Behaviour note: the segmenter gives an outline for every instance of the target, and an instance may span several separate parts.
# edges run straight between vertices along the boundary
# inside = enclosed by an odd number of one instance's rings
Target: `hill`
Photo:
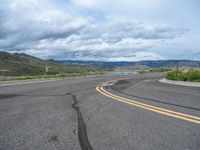
[[[100,72],[106,69],[120,69],[124,70],[128,69],[133,70],[137,70],[143,68],[143,69],[158,68],[165,68],[186,67],[193,67],[200,68],[200,61],[182,60],[154,60],[150,61],[128,62],[112,62],[90,61],[65,61],[45,60],[22,53],[13,53],[13,54],[5,52],[0,52],[0,75],[7,76],[33,76],[42,75],[63,74],[61,73],[68,74],[77,73],[86,74],[89,72]]]
[[[185,67],[194,67],[199,68],[200,66],[200,61],[184,60],[151,60],[147,61],[129,62],[124,62],[126,61],[118,62],[109,62],[91,61],[72,61],[68,60],[70,61],[57,61],[57,63],[64,64],[71,64],[88,65],[100,67],[109,68],[121,67],[122,68],[126,67],[129,68],[135,66],[141,66],[149,68],[168,68]]]
[[[0,52],[0,75],[7,76],[20,76],[24,75],[25,76],[27,75],[32,76],[48,74],[68,73],[81,73],[94,72],[101,71],[102,69],[92,66],[87,65],[83,66],[82,65],[66,64],[60,64],[56,62],[48,60],[43,60],[26,54],[20,53],[21,54],[17,53],[12,54],[5,52]]]

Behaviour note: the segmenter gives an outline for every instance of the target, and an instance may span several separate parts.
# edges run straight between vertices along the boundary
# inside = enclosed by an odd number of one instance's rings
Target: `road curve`
[[[104,77],[79,78],[71,79],[39,82],[21,83],[1,85],[0,90],[0,150],[20,149],[41,150],[51,149],[54,150],[70,149],[79,150],[100,150],[104,149],[115,150],[136,150],[157,149],[198,150],[200,146],[200,126],[199,122],[200,112],[200,88],[194,87],[185,87],[161,83],[157,81],[163,77],[159,74],[149,74],[145,75]],[[123,79],[128,77],[128,79],[102,84],[101,83],[111,80]]]
[[[158,107],[144,103],[138,102],[137,100],[125,98],[126,97],[119,96],[108,91],[103,87],[109,88],[112,83],[115,84],[119,81],[127,80],[129,79],[121,79],[119,80],[113,80],[101,83],[101,84],[96,87],[96,90],[100,93],[108,97],[113,99],[124,103],[130,105],[137,107],[142,108],[146,110],[147,110],[159,113],[164,115],[169,116],[180,119],[190,122],[200,124],[200,117],[187,114],[181,113],[182,112],[177,112],[172,110],[166,109],[159,107]]]

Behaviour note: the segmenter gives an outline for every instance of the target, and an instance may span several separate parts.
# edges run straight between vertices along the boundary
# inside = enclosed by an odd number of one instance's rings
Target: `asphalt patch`
[[[127,89],[130,85],[129,83],[131,82],[128,80],[119,80],[117,83],[110,87],[111,89],[118,90],[123,90]]]
[[[0,94],[0,100],[7,99],[8,98],[12,98],[17,97],[22,95],[18,94]]]

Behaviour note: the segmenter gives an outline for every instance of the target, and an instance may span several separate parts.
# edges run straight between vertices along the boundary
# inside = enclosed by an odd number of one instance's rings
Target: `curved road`
[[[24,82],[2,85],[0,85],[0,150],[8,150],[12,149],[21,150],[55,150],[82,150],[151,150],[159,149],[166,150],[198,150],[200,147],[200,88],[194,87],[188,87],[164,84],[157,81],[163,76],[159,74],[149,74],[145,75],[137,75],[133,77],[127,76],[79,78],[43,81],[38,81]],[[105,82],[116,79],[125,79],[119,81]]]

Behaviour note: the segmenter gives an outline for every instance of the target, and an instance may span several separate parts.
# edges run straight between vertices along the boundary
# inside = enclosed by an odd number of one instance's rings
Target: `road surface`
[[[148,74],[146,75],[103,77],[77,78],[46,81],[38,81],[0,85],[0,150],[80,150],[157,150],[200,150],[200,88],[196,87],[188,87],[164,84],[157,81],[163,77],[159,74]],[[107,81],[124,78],[119,81],[105,82]],[[100,86],[104,91],[98,91],[98,85]]]

